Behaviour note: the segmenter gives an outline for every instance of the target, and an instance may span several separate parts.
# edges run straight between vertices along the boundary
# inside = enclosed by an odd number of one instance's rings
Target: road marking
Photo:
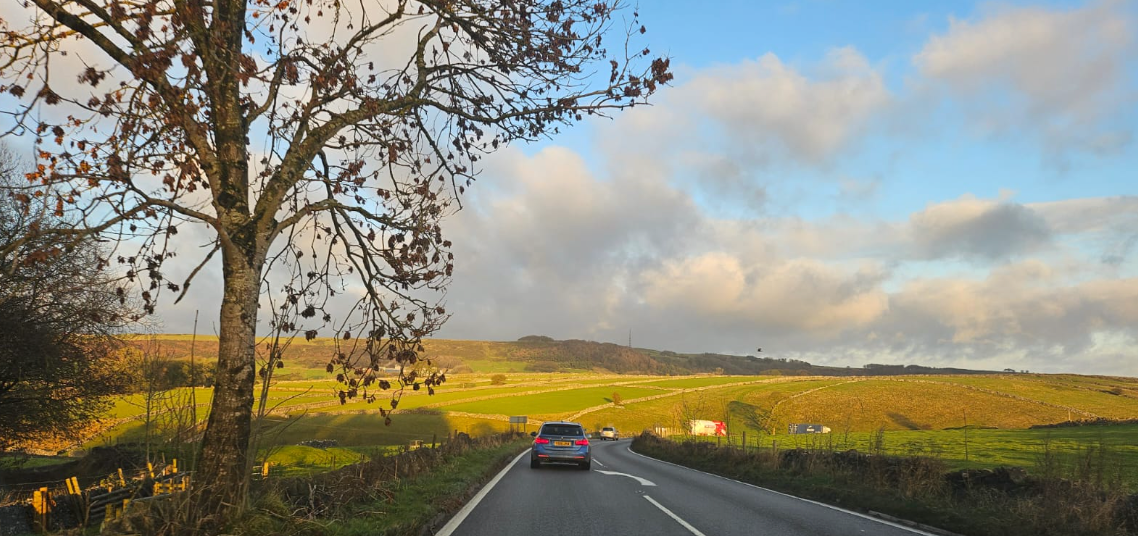
[[[644,498],[676,521],[694,535],[699,536],[707,536],[675,514],[653,499],[650,496],[644,495]]]
[[[436,536],[450,536],[488,493],[521,458],[529,453],[531,449],[526,449],[504,468],[489,482],[453,517],[436,534]]]
[[[602,467],[606,466],[604,464],[594,457],[592,460],[592,462],[597,464],[598,466]]]
[[[778,495],[812,504],[872,521],[923,536],[938,536],[932,533],[856,512],[824,503],[791,495],[774,490],[722,476],[647,456],[633,451],[630,444],[626,449],[632,454],[653,461],[693,471]]]
[[[646,479],[632,475],[620,472],[599,470],[593,470],[606,475],[612,475],[623,476],[637,480],[641,485],[646,486],[656,486],[656,484]]]

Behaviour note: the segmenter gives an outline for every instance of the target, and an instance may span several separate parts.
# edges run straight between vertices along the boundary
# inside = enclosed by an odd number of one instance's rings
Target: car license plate
[[[553,442],[554,446],[565,447],[571,446],[573,442],[567,441],[555,441]]]

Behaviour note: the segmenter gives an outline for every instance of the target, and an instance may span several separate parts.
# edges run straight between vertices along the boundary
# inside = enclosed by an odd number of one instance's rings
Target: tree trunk
[[[219,322],[219,344],[218,365],[210,414],[203,438],[195,482],[195,492],[201,493],[198,498],[203,517],[217,515],[216,520],[222,521],[226,510],[243,503],[249,469],[247,461],[255,376],[255,343],[261,264],[254,255],[246,255],[232,247],[224,247],[223,251],[224,291]]]

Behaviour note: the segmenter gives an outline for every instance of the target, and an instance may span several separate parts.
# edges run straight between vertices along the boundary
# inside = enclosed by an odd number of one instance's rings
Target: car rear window
[[[606,427],[601,430],[603,431],[614,431],[614,428],[610,427]]]
[[[584,436],[583,430],[580,426],[572,425],[542,425],[541,435],[575,436]]]

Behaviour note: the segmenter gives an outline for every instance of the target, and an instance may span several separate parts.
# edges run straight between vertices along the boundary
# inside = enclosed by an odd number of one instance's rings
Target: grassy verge
[[[1095,467],[1095,454],[1087,456],[1085,477],[1029,477],[1021,472],[974,470],[946,474],[946,464],[933,458],[859,454],[851,452],[764,449],[747,451],[701,442],[676,442],[645,434],[635,438],[632,448],[645,455],[795,495],[863,512],[872,510],[970,536],[1033,536],[1118,535],[1138,533],[1138,496],[1128,496],[1111,476]]]
[[[257,505],[235,524],[233,532],[240,535],[255,536],[274,534],[325,536],[372,536],[417,534],[438,523],[457,510],[486,482],[529,444],[528,438],[517,435],[507,434],[470,440],[455,441],[435,449],[422,449],[376,459],[320,475],[283,480],[261,491]]]
[[[393,490],[390,499],[357,505],[352,516],[332,528],[328,534],[339,536],[360,536],[408,534],[416,533],[447,515],[457,511],[475,492],[518,454],[530,442],[522,440],[508,443],[489,448],[472,450],[449,460],[427,473],[415,478],[405,480]]]

